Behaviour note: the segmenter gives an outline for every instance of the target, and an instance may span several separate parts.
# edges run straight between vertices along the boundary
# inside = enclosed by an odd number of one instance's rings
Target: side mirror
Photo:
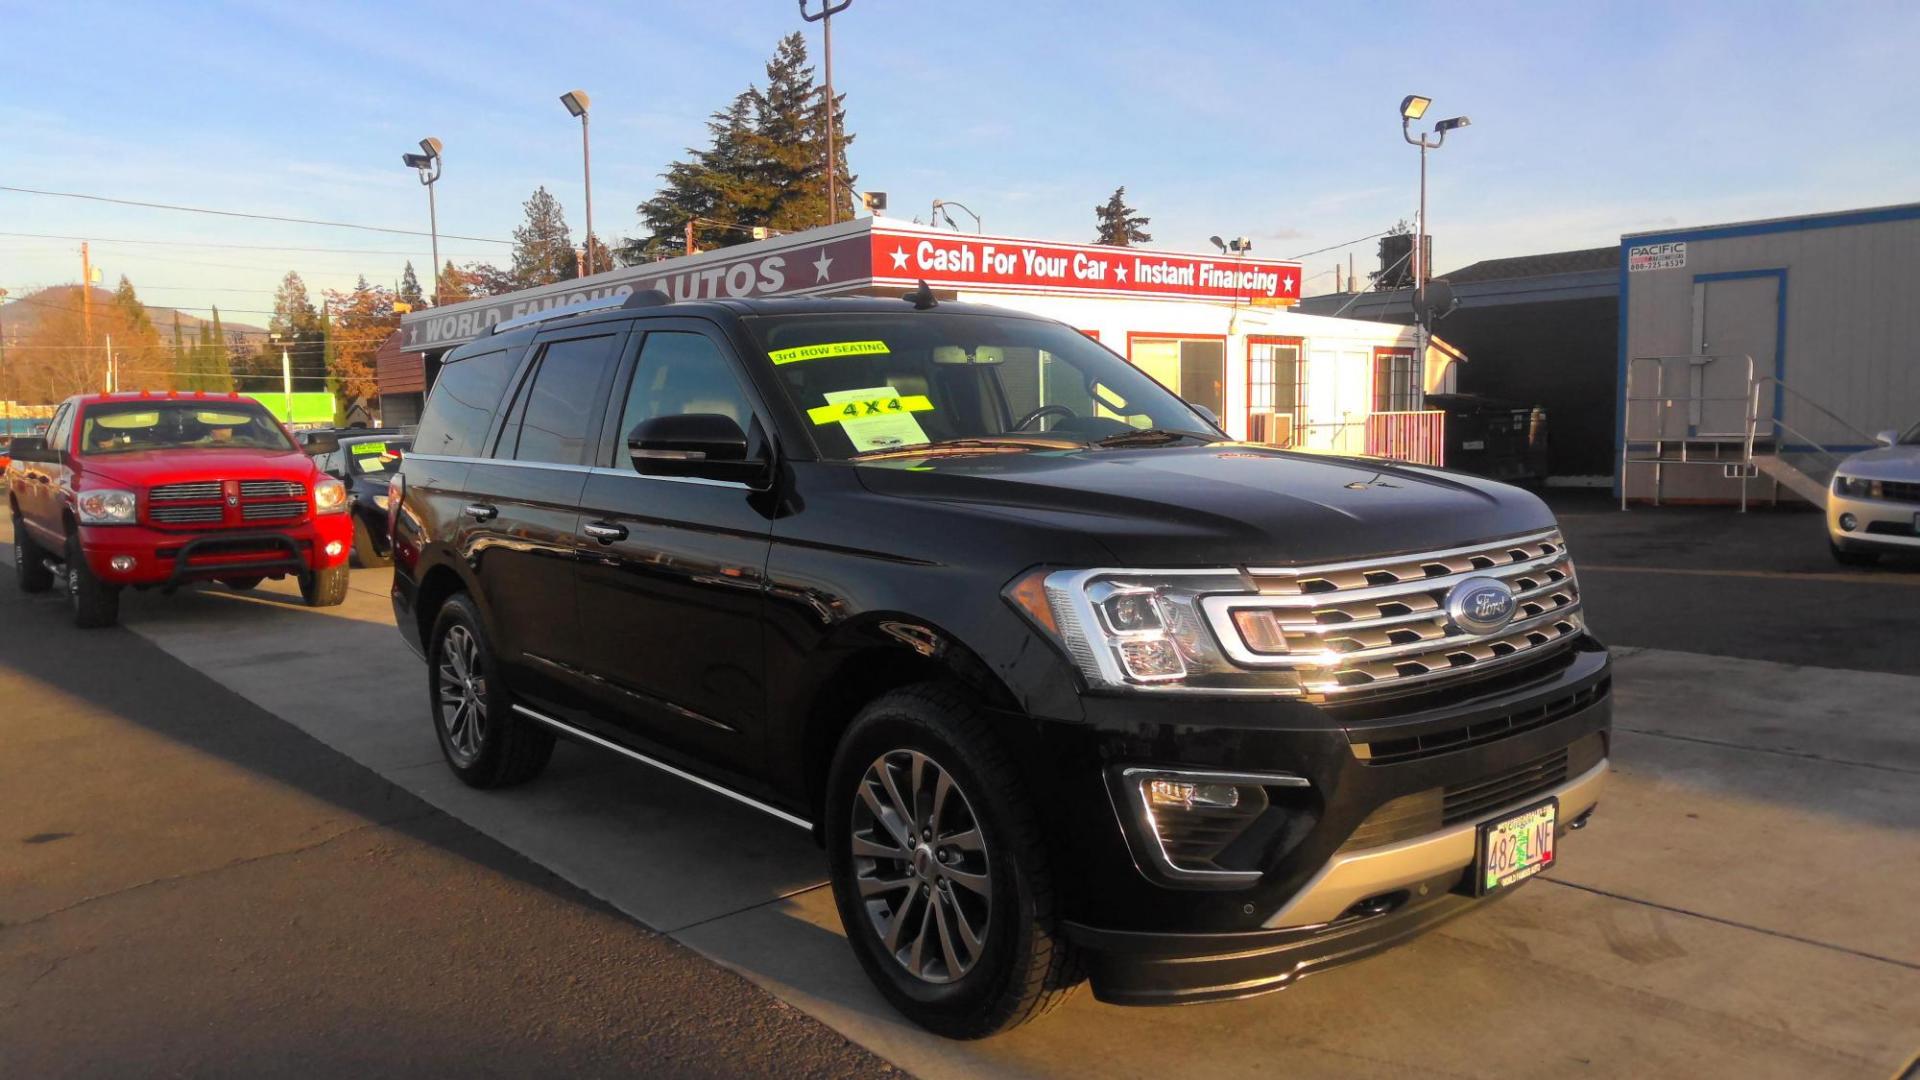
[[[1220,422],[1217,414],[1207,406],[1189,402],[1190,407],[1204,418],[1216,429],[1220,428]]]
[[[11,456],[16,460],[24,462],[32,462],[51,463],[57,461],[55,453],[47,448],[45,438],[37,436],[19,436],[12,441]]]
[[[636,425],[627,436],[628,451],[636,471],[645,475],[693,477],[754,484],[765,478],[766,461],[749,455],[748,437],[735,420],[720,413],[691,413],[653,417]]]
[[[1875,440],[1879,445],[1887,447],[1892,447],[1898,442],[1899,434],[1897,430],[1889,429],[1880,432],[1875,436]]]

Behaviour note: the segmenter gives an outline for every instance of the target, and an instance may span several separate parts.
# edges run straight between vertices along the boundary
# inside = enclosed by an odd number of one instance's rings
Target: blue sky
[[[1395,108],[1406,91],[1433,97],[1433,118],[1466,112],[1474,122],[1432,158],[1429,196],[1438,270],[1484,258],[1612,243],[1624,232],[1920,199],[1920,143],[1910,119],[1920,4],[1334,4],[986,1],[963,5],[858,0],[835,24],[836,87],[846,93],[860,186],[890,192],[894,216],[912,217],[938,196],[973,206],[992,233],[1089,241],[1093,206],[1120,184],[1151,222],[1155,248],[1202,250],[1210,233],[1249,235],[1261,256],[1289,257],[1375,232],[1414,212],[1418,154],[1400,140]],[[556,97],[576,85],[592,94],[596,226],[604,236],[631,232],[666,163],[704,141],[706,116],[756,79],[779,36],[801,25],[792,0],[567,4],[0,3],[0,184],[424,230],[425,196],[397,156],[426,134],[446,143],[446,173],[438,188],[442,233],[506,239],[533,187],[546,184],[581,228],[578,129]],[[240,321],[262,321],[279,275],[298,268],[314,288],[349,286],[358,272],[391,284],[409,252],[424,273],[426,239],[202,217],[0,192],[0,231],[89,236],[109,282],[126,272],[153,303],[220,305]],[[77,242],[0,235],[0,285],[14,290],[79,279]],[[123,244],[126,239],[356,249],[360,254]],[[443,256],[505,260],[505,246],[443,239]],[[1339,251],[1308,258],[1309,292],[1326,291]],[[1372,245],[1352,249],[1364,271]]]

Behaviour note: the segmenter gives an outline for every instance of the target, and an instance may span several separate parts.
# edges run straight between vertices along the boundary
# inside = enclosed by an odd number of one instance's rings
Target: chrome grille
[[[165,524],[192,524],[218,522],[222,520],[223,508],[217,504],[205,506],[152,506],[149,511],[151,519],[155,522]]]
[[[242,517],[249,521],[287,518],[300,516],[306,509],[305,501],[247,503],[243,506]]]
[[[1378,690],[1498,667],[1582,631],[1578,583],[1561,534],[1551,531],[1434,552],[1296,568],[1250,568],[1260,596],[1213,596],[1203,603],[1216,634],[1242,668],[1291,670],[1308,694],[1337,695],[1363,690]],[[1475,635],[1454,624],[1444,609],[1448,590],[1476,576],[1497,579],[1511,588],[1517,604],[1511,623],[1493,634]],[[1248,608],[1273,609],[1286,643],[1285,653],[1255,654],[1243,646],[1231,612]]]
[[[179,483],[158,486],[149,490],[149,501],[156,502],[208,500],[220,500],[222,492],[222,481],[212,481]]]
[[[243,498],[249,499],[264,498],[298,498],[305,494],[305,487],[298,482],[274,480],[245,480],[240,482],[240,492]]]

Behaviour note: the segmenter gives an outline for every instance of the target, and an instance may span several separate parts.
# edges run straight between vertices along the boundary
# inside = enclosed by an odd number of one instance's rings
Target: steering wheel
[[[1026,430],[1031,424],[1049,415],[1057,415],[1065,417],[1076,417],[1077,415],[1071,408],[1058,404],[1047,404],[1039,407],[1026,414],[1019,422],[1014,425],[1013,430],[1017,432]]]

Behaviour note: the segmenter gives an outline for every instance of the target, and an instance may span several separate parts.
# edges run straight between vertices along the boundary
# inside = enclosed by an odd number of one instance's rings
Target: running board
[[[1824,510],[1828,503],[1828,490],[1827,486],[1778,455],[1770,454],[1754,454],[1752,463],[1764,474],[1776,480],[1802,498]]]
[[[514,711],[568,736],[614,752],[689,782],[727,798],[772,816],[784,822],[809,831],[814,830],[811,822],[754,798],[571,725],[516,703],[511,706]]]

